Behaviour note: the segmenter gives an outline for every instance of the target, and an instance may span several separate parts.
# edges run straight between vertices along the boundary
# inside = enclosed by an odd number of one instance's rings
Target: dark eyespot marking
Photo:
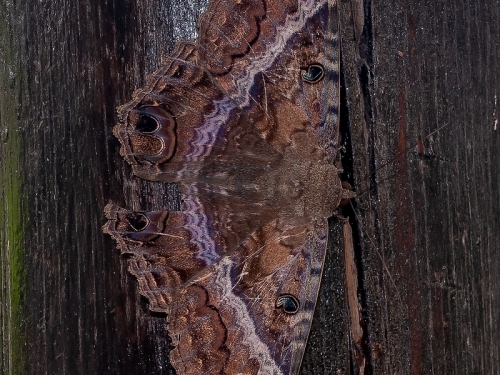
[[[174,118],[170,112],[158,106],[152,106],[131,110],[128,116],[130,127],[133,130],[129,132],[129,143],[137,161],[141,163],[144,161],[155,164],[159,164],[169,160],[175,152],[177,139],[176,132],[176,123]]]
[[[316,83],[322,80],[324,76],[324,69],[322,65],[321,64],[313,63],[315,64],[310,64],[307,68],[307,72],[306,70],[302,70],[301,75],[302,79],[306,82],[311,83]]]
[[[159,124],[158,121],[151,116],[146,114],[142,114],[139,119],[139,120],[136,125],[136,130],[140,132],[146,133],[150,133],[155,131],[159,128]]]
[[[281,308],[285,313],[294,315],[299,310],[300,306],[300,304],[296,297],[292,295],[288,294],[285,294],[278,297],[275,304],[276,308]]]
[[[128,222],[130,227],[132,230],[137,232],[142,231],[147,227],[149,223],[149,219],[143,214],[141,213],[132,212],[128,214],[127,214],[126,218]]]
[[[169,211],[160,211],[142,212],[127,211],[123,212],[118,212],[116,219],[115,231],[121,233],[131,240],[143,242],[147,242],[154,241],[165,232],[167,220],[169,215]]]

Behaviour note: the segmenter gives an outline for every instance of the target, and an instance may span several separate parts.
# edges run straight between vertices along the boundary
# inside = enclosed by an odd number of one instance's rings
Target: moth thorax
[[[338,170],[334,165],[328,164],[315,164],[310,166],[304,197],[304,215],[314,220],[331,217],[339,205],[341,199],[342,189],[342,185],[339,177]]]
[[[287,165],[276,172],[273,179],[269,181],[274,187],[273,196],[280,202],[280,208],[288,214],[293,216],[304,217],[314,221],[332,216],[340,201],[342,188],[337,169],[333,165],[325,163],[314,163],[308,162],[298,163],[294,162]]]

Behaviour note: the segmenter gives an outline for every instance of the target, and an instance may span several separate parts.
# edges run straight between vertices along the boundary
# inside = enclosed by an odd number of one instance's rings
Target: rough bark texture
[[[500,271],[499,145],[497,125],[500,60],[500,3],[490,0],[484,2],[383,0],[377,2],[346,0],[339,3],[344,78],[342,116],[345,144],[345,175],[358,193],[351,216],[354,238],[354,262],[357,266],[357,291],[350,290],[355,283],[346,283],[341,225],[338,219],[332,219],[332,246],[326,263],[323,285],[302,373],[307,374],[360,373],[371,374],[497,374],[500,367],[500,283],[495,275]],[[133,209],[171,206],[174,187],[138,180],[118,154],[118,143],[111,133],[115,120],[115,107],[129,100],[134,89],[144,84],[146,74],[153,71],[178,38],[193,38],[195,21],[204,4],[173,1],[22,1],[0,3],[0,194],[0,265],[1,374],[173,374],[168,364],[168,340],[163,318],[150,313],[112,240],[101,233],[104,205],[110,201]],[[353,321],[352,293],[357,294],[362,322]]]
[[[367,369],[369,373],[404,374],[497,374],[500,370],[500,356],[496,348],[500,343],[499,281],[496,275],[500,268],[498,255],[500,231],[499,150],[499,130],[497,126],[499,78],[499,27],[496,21],[500,10],[499,2],[479,2],[455,1],[381,1],[364,3],[364,16],[353,20],[345,15],[342,29],[345,81],[354,162],[353,179],[359,196],[356,202],[359,235],[360,299],[364,313],[366,338],[364,349],[370,356]]]

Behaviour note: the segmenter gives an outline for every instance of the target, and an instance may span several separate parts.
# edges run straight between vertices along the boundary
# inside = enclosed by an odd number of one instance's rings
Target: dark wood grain
[[[354,204],[358,216],[352,216],[363,340],[352,343],[345,282],[340,222],[332,219],[332,242],[303,374],[367,373],[458,374],[498,374],[499,361],[500,284],[498,280],[500,236],[499,141],[494,125],[500,109],[496,99],[499,89],[499,3],[489,0],[479,3],[460,1],[340,1],[344,88],[343,123],[345,128],[346,176],[359,194]],[[111,133],[116,106],[129,100],[134,89],[140,87],[178,38],[193,38],[195,21],[204,6],[200,3],[153,1],[21,1],[1,1],[0,156],[1,198],[0,229],[2,356],[0,367],[2,374],[169,374],[168,341],[163,318],[150,313],[112,240],[102,234],[103,206],[110,201],[133,209],[175,206],[175,187],[137,180],[118,154],[118,143]],[[412,152],[422,137],[422,155]]]
[[[367,373],[444,374],[497,374],[500,363],[498,351],[500,312],[498,307],[499,283],[496,275],[500,269],[498,257],[500,229],[499,222],[499,140],[496,125],[498,109],[497,97],[500,84],[498,74],[500,50],[497,43],[500,30],[496,22],[500,8],[493,2],[478,3],[462,1],[365,2],[362,34],[357,35],[359,19],[344,17],[343,38],[344,67],[354,158],[354,185],[359,194],[356,204],[361,272],[364,276],[360,295],[366,323],[365,351],[369,353]],[[346,14],[356,7],[344,3]]]

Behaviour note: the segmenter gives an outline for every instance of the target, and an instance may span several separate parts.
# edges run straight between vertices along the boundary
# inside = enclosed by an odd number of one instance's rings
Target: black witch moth
[[[196,43],[180,42],[165,64],[148,78],[146,87],[135,92],[132,101],[119,108],[120,124],[113,129],[121,144],[121,153],[137,176],[145,179],[178,184],[181,195],[180,211],[133,212],[111,205],[106,206],[107,222],[103,229],[117,241],[122,253],[130,254],[129,270],[137,277],[140,293],[148,298],[151,310],[167,313],[168,330],[172,343],[171,362],[178,374],[298,374],[317,298],[327,243],[327,218],[333,215],[342,200],[353,195],[342,187],[335,164],[338,145],[338,49],[335,0],[211,0],[199,23],[199,36]]]

